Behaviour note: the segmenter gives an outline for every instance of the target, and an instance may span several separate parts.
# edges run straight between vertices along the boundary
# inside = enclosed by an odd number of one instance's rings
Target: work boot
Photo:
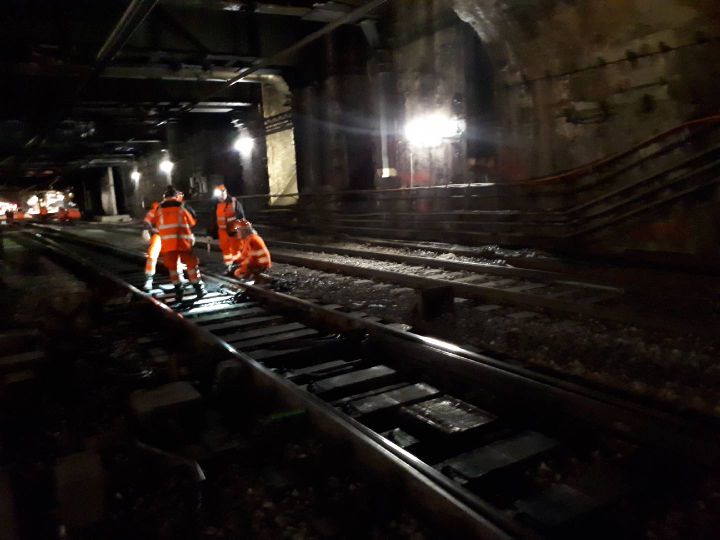
[[[175,300],[176,302],[180,302],[182,301],[184,292],[181,284],[175,284],[174,288],[175,294]]]
[[[153,287],[153,276],[146,276],[146,279],[142,287],[142,291],[148,293],[152,291]]]
[[[207,294],[207,291],[202,281],[195,283],[193,285],[198,299],[201,298]]]

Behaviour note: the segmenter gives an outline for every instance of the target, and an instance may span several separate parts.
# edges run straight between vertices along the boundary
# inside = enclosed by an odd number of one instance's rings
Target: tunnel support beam
[[[115,216],[118,214],[116,197],[115,192],[115,185],[112,167],[107,167],[106,172],[101,179],[101,198],[102,210],[106,216]]]

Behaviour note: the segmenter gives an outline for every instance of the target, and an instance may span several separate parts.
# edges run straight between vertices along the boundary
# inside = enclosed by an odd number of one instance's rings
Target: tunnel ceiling
[[[3,80],[0,105],[0,183],[17,182],[17,178],[54,176],[59,169],[86,164],[111,164],[142,153],[163,142],[165,125],[184,117],[199,123],[228,125],[260,102],[259,85],[250,79],[226,88],[226,82],[243,69],[263,61],[361,5],[363,1],[321,2],[305,0],[267,2],[218,0],[21,0],[6,0],[0,8],[0,71]],[[259,73],[277,73],[285,67],[280,61],[264,67]]]

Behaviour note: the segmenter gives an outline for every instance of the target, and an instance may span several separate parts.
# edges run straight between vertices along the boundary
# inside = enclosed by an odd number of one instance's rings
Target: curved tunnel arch
[[[720,6],[717,2],[674,0],[659,3],[640,0],[614,1],[507,0],[496,2],[473,0],[453,0],[453,7],[460,18],[472,26],[485,44],[496,71],[496,93],[500,175],[513,180],[547,174],[575,167],[620,151],[688,120],[716,113],[719,105],[720,75],[707,68],[720,51]]]

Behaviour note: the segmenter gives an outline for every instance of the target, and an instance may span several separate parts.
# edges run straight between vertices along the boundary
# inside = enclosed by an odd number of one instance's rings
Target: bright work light
[[[174,167],[174,163],[165,157],[160,163],[159,166],[160,171],[166,174],[166,175],[170,175]]]
[[[451,117],[438,113],[434,113],[417,117],[409,121],[405,127],[405,138],[411,146],[425,148],[433,148],[441,145],[445,139],[455,137],[461,134],[464,129],[464,122],[455,117]]]
[[[234,145],[234,149],[242,155],[244,156],[248,156],[251,154],[254,147],[254,139],[246,135],[241,135],[235,140]]]

